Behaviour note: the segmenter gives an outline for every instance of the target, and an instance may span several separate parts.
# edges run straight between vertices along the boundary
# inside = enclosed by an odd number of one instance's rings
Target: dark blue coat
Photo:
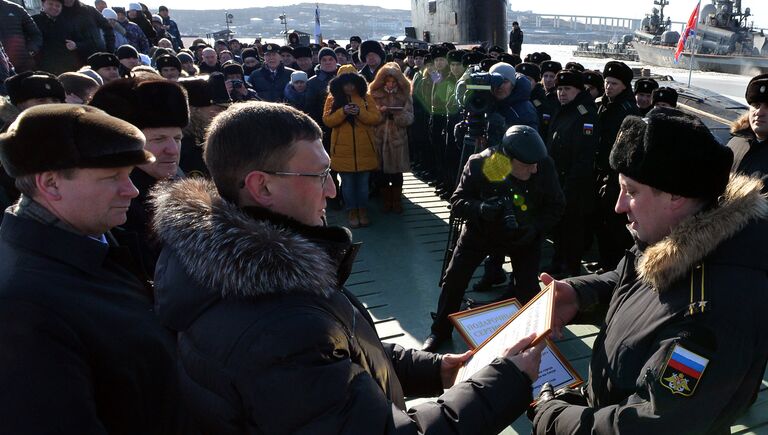
[[[291,75],[295,70],[290,68],[286,68],[281,63],[277,68],[274,75],[270,71],[266,64],[259,69],[252,72],[250,76],[250,81],[251,85],[261,99],[268,102],[280,102],[284,101],[284,91],[285,87],[290,81]]]

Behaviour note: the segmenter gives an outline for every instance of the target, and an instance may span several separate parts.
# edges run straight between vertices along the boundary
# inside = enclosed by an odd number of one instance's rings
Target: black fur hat
[[[65,91],[63,86],[56,76],[50,73],[42,71],[28,71],[10,77],[4,81],[12,105],[16,105],[27,100],[35,98],[55,98],[62,102],[65,100]]]
[[[488,48],[488,53],[494,52],[501,53],[505,53],[505,51],[502,47],[495,45]]]
[[[658,102],[665,102],[669,104],[673,107],[676,107],[678,98],[678,94],[676,90],[672,88],[668,87],[661,87],[652,91],[652,104],[654,105]]]
[[[655,79],[651,78],[640,78],[635,82],[634,87],[634,94],[640,93],[644,93],[651,94],[654,90],[659,88],[659,84]]]
[[[571,61],[571,62],[566,63],[564,69],[570,69],[582,72],[586,69],[585,68],[582,64],[575,62]]]
[[[559,62],[550,60],[546,60],[541,62],[540,67],[542,75],[547,72],[551,72],[556,74],[562,70],[562,66]]]
[[[582,73],[578,71],[574,70],[570,70],[566,69],[559,72],[556,76],[556,86],[571,86],[583,90],[584,83],[584,79]]]
[[[482,70],[488,72],[492,66],[501,62],[497,59],[488,57],[484,59],[480,62],[480,66]]]
[[[48,171],[78,168],[105,168],[131,166],[155,161],[152,154],[144,150],[145,138],[139,129],[94,107],[70,104],[46,104],[32,107],[22,112],[6,132],[0,135],[0,161],[10,176],[15,177]]]
[[[541,79],[541,72],[540,68],[537,64],[530,62],[524,62],[519,64],[515,67],[517,72],[521,73],[532,78],[538,83]]]
[[[207,79],[204,77],[198,77],[187,79],[183,79],[177,82],[186,89],[188,95],[190,107],[207,107],[215,104],[222,105],[227,105],[232,103],[230,96],[226,89],[224,75],[218,71],[209,75]]]
[[[175,68],[181,72],[181,62],[176,56],[168,55],[163,55],[158,57],[156,61],[156,66],[159,72],[163,67],[171,67]]]
[[[507,63],[513,66],[516,66],[522,62],[522,61],[518,55],[505,53],[502,53],[498,55],[497,59],[501,62]]]
[[[447,58],[449,62],[461,62],[463,57],[466,52],[463,50],[452,50],[447,53]]]
[[[753,77],[749,83],[745,95],[748,104],[752,104],[754,102],[768,102],[768,74],[764,74]]]
[[[602,75],[599,71],[589,70],[585,70],[582,74],[584,78],[584,83],[595,87],[601,90],[601,94],[604,87],[604,80]]]
[[[301,46],[294,48],[293,55],[296,59],[306,57],[311,59],[312,55],[312,50],[310,47],[306,46]]]
[[[181,86],[174,82],[165,80],[138,80],[134,78],[127,78],[113,81],[101,87],[94,95],[89,105],[99,108],[113,116],[128,122],[141,129],[163,127],[179,127],[183,128],[189,123],[189,111],[186,91]]]
[[[438,58],[446,58],[448,53],[448,49],[446,47],[439,45],[435,45],[430,47],[429,52],[431,55],[433,59]]]
[[[610,77],[615,78],[619,80],[625,85],[627,89],[631,89],[632,85],[631,84],[634,75],[630,67],[625,64],[625,63],[617,61],[609,61],[605,66],[603,71],[603,75],[604,79]]]
[[[485,54],[477,51],[472,51],[465,53],[462,57],[462,64],[465,68],[471,66],[469,65],[474,65],[479,64],[482,60],[486,58]]]
[[[386,54],[382,46],[378,41],[371,40],[367,40],[361,43],[359,52],[361,61],[365,61],[368,53],[375,53],[384,61]]]
[[[105,52],[97,52],[88,57],[87,62],[91,68],[95,71],[101,68],[106,67],[113,67],[117,68],[121,65],[118,59],[114,54]]]
[[[729,148],[720,144],[700,119],[675,109],[655,108],[644,118],[630,116],[624,119],[610,155],[610,165],[614,170],[639,182],[668,193],[686,197],[713,200],[722,194],[728,182],[734,155]]]

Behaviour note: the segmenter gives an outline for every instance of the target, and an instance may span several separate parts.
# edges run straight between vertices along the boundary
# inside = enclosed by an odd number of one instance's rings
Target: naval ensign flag
[[[675,59],[675,63],[678,63],[680,56],[684,49],[686,41],[690,35],[695,35],[698,19],[700,7],[700,0],[696,6],[691,15],[682,33],[678,42],[674,57]]]

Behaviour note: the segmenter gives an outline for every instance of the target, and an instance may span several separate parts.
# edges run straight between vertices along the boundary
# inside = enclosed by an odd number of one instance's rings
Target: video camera
[[[472,114],[488,113],[491,109],[495,100],[492,90],[498,87],[503,83],[504,79],[500,74],[494,73],[489,73],[482,70],[479,65],[474,65],[457,84],[456,92],[456,96],[458,104]]]

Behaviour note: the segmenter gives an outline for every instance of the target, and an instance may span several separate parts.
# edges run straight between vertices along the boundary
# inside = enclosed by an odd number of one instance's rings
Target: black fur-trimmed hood
[[[185,179],[179,181],[161,184],[152,193],[151,203],[154,210],[153,227],[161,244],[174,252],[187,275],[204,288],[218,291],[223,298],[242,297],[249,298],[275,294],[298,293],[327,296],[341,284],[346,276],[339,277],[339,269],[350,263],[354,252],[351,242],[351,234],[347,229],[339,227],[310,227],[263,209],[254,207],[240,209],[236,205],[221,198],[212,182],[199,179]]]
[[[768,199],[760,193],[764,183],[758,178],[731,174],[731,178],[722,196],[718,207],[692,216],[681,223],[666,237],[657,243],[646,248],[637,265],[638,276],[647,284],[660,291],[668,289],[671,284],[683,277],[697,264],[751,223],[768,218]]]

